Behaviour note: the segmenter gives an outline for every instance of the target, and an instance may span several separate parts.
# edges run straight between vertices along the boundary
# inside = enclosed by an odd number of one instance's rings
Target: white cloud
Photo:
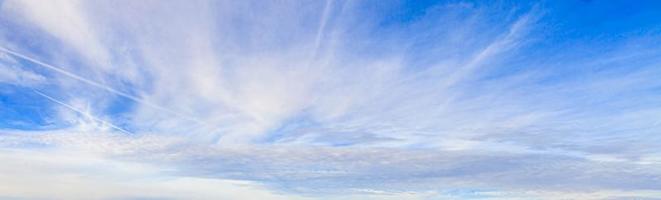
[[[40,84],[45,82],[45,78],[42,76],[35,73],[17,68],[15,68],[0,64],[0,83],[14,84],[21,86],[32,86]]]
[[[106,48],[97,37],[99,34],[97,33],[98,29],[89,22],[85,12],[84,2],[76,0],[60,0],[44,2],[32,0],[26,1],[9,1],[3,2],[2,12],[6,15],[11,15],[18,19],[26,19],[27,22],[40,28],[60,39],[65,43],[69,44],[90,63],[101,68],[110,67],[110,59]]]
[[[0,83],[11,84],[21,86],[33,86],[45,83],[46,81],[45,77],[36,73],[22,69],[18,67],[18,63],[12,58],[4,53],[0,53]]]
[[[59,199],[138,199],[142,198],[175,199],[261,199],[269,200],[284,199],[305,199],[305,198],[274,193],[257,184],[251,182],[187,177],[169,176],[166,168],[142,163],[121,162],[110,160],[99,155],[77,151],[52,151],[44,149],[28,150],[13,150],[1,149],[0,158],[6,161],[0,168],[0,178],[2,182],[0,189],[0,198]]]

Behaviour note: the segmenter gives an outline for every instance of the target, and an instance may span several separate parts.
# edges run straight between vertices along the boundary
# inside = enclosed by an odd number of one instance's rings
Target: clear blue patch
[[[52,108],[52,102],[33,92],[31,89],[7,84],[0,84],[0,128],[7,129],[32,130],[38,130],[54,128],[59,126],[56,120],[54,121],[56,113]]]

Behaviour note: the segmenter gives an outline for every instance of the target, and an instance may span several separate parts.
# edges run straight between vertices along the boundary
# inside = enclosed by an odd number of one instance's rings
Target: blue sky
[[[0,0],[0,161],[0,199],[423,199],[658,199],[661,195],[661,3],[657,1],[346,1],[152,1]]]

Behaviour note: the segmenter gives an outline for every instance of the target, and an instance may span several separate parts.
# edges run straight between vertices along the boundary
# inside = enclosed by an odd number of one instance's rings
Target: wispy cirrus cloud
[[[73,188],[106,187],[115,189],[97,194],[99,198],[145,198],[186,198],[178,193],[160,194],[149,192],[189,185],[206,186],[198,188],[184,187],[176,190],[201,195],[195,198],[258,198],[229,190],[253,191],[265,198],[353,198],[358,199],[413,198],[426,199],[449,198],[546,198],[564,194],[570,199],[620,197],[654,197],[659,192],[659,119],[661,111],[659,52],[656,25],[639,26],[650,31],[642,33],[625,29],[599,35],[580,28],[582,21],[559,17],[572,8],[564,3],[544,2],[533,5],[519,2],[505,3],[444,2],[418,7],[406,1],[378,3],[346,1],[223,2],[189,1],[152,2],[110,1],[4,1],[0,11],[2,58],[0,69],[4,98],[11,100],[20,94],[39,99],[34,117],[55,125],[58,129],[32,131],[4,129],[0,143],[7,159],[24,162],[55,169],[67,168],[52,175],[21,173],[34,179],[60,180],[59,175],[87,177],[71,179]],[[32,182],[16,182],[19,177],[6,175],[14,188],[5,188],[0,196],[20,197]],[[124,171],[97,165],[87,166],[76,163],[96,160],[119,165]],[[60,152],[69,153],[75,162],[58,162],[46,156]],[[608,7],[599,3],[584,3],[597,14]],[[103,174],[119,174],[125,179],[104,181]],[[21,110],[21,104],[0,104],[8,110]],[[132,172],[145,166],[154,173]],[[60,198],[84,194],[73,190]],[[624,18],[627,23],[638,23],[639,18]],[[17,170],[17,164],[5,167],[3,171]],[[229,189],[220,191],[206,190],[214,186]],[[54,192],[44,190],[34,193],[48,195]]]

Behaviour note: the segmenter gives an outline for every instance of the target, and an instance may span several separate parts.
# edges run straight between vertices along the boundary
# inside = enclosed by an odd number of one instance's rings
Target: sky
[[[514,199],[661,199],[661,11],[661,1],[585,0],[537,1],[318,0],[166,1],[94,0],[0,0],[0,199],[248,199],[355,200],[408,199],[413,200]]]

